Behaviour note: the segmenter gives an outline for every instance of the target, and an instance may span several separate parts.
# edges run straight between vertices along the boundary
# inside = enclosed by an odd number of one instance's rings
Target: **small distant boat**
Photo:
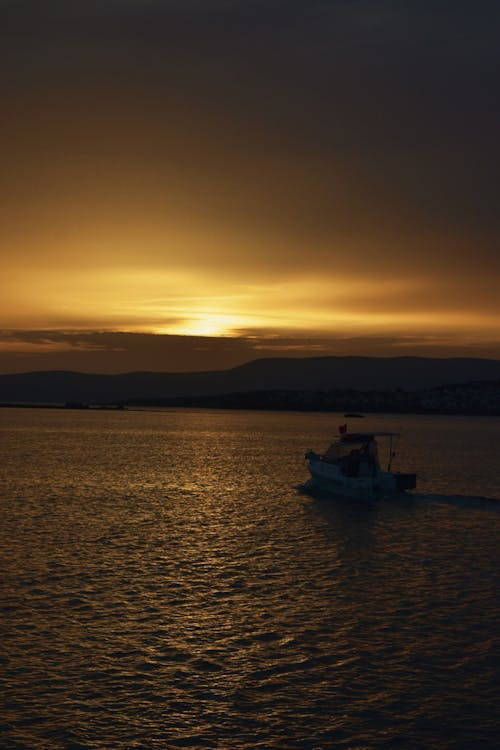
[[[345,425],[339,428],[339,436],[322,455],[311,451],[306,454],[307,465],[315,485],[321,490],[341,496],[370,500],[416,488],[416,474],[393,472],[391,468],[393,453],[393,442],[400,434],[392,432],[362,432],[348,433]],[[389,457],[387,470],[382,470],[379,459],[377,438],[389,438]]]

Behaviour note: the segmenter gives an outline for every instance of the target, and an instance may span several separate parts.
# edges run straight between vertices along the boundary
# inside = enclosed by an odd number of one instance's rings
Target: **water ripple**
[[[311,438],[324,435],[325,416],[190,412],[93,414],[38,413],[32,418],[9,409],[8,439],[0,445],[3,463],[0,541],[3,573],[1,612],[2,717],[0,743],[5,750],[204,748],[287,748],[442,748],[497,747],[498,731],[495,707],[498,702],[498,504],[464,486],[443,486],[402,499],[387,499],[367,506],[298,493],[294,487],[305,478],[300,459]],[[442,477],[445,470],[434,464],[432,471]],[[494,476],[482,484],[494,488]]]

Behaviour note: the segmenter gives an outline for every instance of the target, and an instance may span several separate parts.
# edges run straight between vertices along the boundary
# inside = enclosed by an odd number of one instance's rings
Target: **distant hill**
[[[317,390],[350,389],[357,391],[388,391],[399,389],[413,391],[473,381],[498,381],[500,377],[500,360],[461,358],[438,359],[413,357],[380,358],[362,357],[312,357],[308,358],[262,358],[228,370],[184,373],[134,372],[114,375],[92,374],[62,371],[50,371],[0,375],[0,403],[55,403],[78,402],[97,404],[138,401],[159,401],[176,397],[276,390]]]

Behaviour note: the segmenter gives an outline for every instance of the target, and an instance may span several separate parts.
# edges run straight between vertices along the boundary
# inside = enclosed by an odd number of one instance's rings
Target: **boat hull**
[[[318,488],[330,494],[369,501],[388,494],[393,494],[399,491],[396,475],[389,472],[378,471],[374,476],[362,476],[352,477],[344,475],[338,466],[324,461],[311,458],[307,462],[309,471],[314,482]]]

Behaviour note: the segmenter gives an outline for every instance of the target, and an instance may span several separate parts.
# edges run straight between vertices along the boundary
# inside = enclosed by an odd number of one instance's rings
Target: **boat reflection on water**
[[[393,472],[391,467],[394,454],[392,441],[400,435],[394,432],[362,432],[348,433],[345,425],[339,428],[339,437],[331,443],[325,453],[319,454],[313,451],[307,451],[305,458],[314,484],[322,491],[341,496],[366,500],[370,500],[416,488],[416,474]],[[389,442],[388,448],[389,454],[387,469],[382,469],[379,458],[378,438],[387,438]]]

